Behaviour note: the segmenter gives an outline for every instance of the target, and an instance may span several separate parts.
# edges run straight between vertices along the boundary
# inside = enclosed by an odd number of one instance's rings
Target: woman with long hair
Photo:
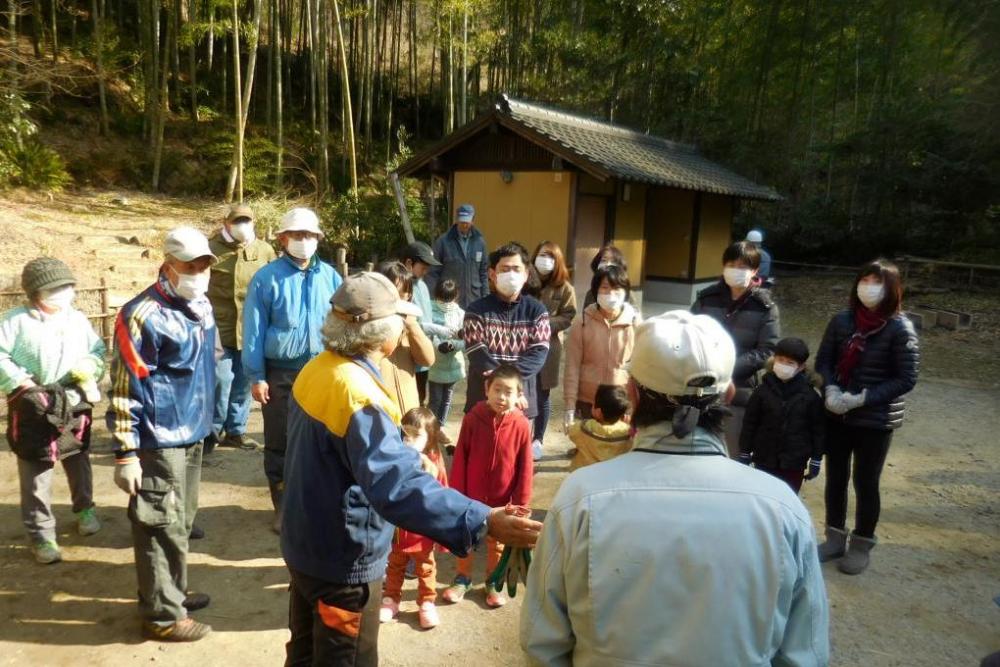
[[[894,431],[902,424],[905,408],[903,396],[915,387],[919,366],[919,344],[913,325],[901,311],[903,289],[898,268],[883,258],[864,265],[854,279],[848,308],[834,316],[827,327],[816,360],[816,369],[823,377],[827,412],[826,541],[818,547],[821,562],[839,558],[839,569],[846,574],[860,574],[869,564],[869,553],[876,543],[875,531],[880,511],[879,482]],[[847,485],[852,476],[856,499],[854,530],[849,535],[846,529]]]
[[[607,244],[600,248],[591,260],[590,265],[592,275],[596,274],[598,270],[603,269],[609,266],[617,266],[627,273],[628,269],[626,259],[620,249],[613,245]],[[583,309],[596,302],[596,294],[591,288],[585,295]]]
[[[538,298],[549,312],[551,334],[548,357],[538,377],[538,414],[534,421],[533,455],[536,461],[541,457],[545,434],[550,416],[550,390],[558,386],[561,361],[563,332],[569,328],[577,311],[575,291],[569,280],[569,273],[563,252],[558,244],[548,241],[544,241],[537,246],[532,257],[532,263],[540,276],[541,288]]]

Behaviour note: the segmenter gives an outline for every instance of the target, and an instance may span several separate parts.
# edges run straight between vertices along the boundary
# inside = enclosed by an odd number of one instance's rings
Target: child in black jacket
[[[740,440],[740,461],[748,465],[752,462],[756,468],[786,481],[795,492],[799,492],[803,479],[810,480],[819,475],[825,442],[825,418],[823,400],[811,381],[806,362],[810,354],[805,342],[797,338],[785,338],[777,343],[771,367],[751,396],[747,405]]]

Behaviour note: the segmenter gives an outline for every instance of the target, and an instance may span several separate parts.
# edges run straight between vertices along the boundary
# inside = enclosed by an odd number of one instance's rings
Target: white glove
[[[849,409],[846,404],[844,395],[841,389],[835,385],[828,385],[825,390],[825,407],[832,413],[838,415],[844,415]]]
[[[863,406],[865,403],[867,391],[866,389],[857,394],[848,393],[843,394],[841,399],[844,406],[846,406],[846,412]]]
[[[568,433],[571,427],[576,421],[576,410],[569,410],[564,414],[564,418],[563,423],[565,433]]]
[[[117,486],[130,495],[137,495],[139,489],[142,476],[142,467],[137,457],[132,457],[120,462],[116,462],[114,476],[114,480]]]

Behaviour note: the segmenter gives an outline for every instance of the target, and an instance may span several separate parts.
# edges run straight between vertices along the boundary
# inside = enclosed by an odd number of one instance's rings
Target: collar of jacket
[[[673,435],[672,427],[669,421],[661,422],[639,429],[634,437],[633,451],[637,450],[650,451],[658,453],[688,455],[714,455],[727,456],[727,448],[721,438],[698,426],[690,435],[683,439],[678,438]]]
[[[764,308],[770,308],[773,303],[769,289],[758,286],[750,286],[750,293],[747,300],[755,300],[761,304]],[[732,301],[730,289],[721,278],[718,282],[702,290],[699,296],[705,296],[719,294]]]
[[[477,226],[473,224],[467,237],[470,241],[482,236],[482,235]],[[453,223],[447,233],[450,237],[457,241],[461,238],[457,228],[457,224]]]
[[[282,259],[297,271],[310,272],[315,272],[319,270],[320,266],[320,261],[317,255],[314,254],[310,259],[308,264],[304,268],[299,266],[291,257],[287,252],[283,252],[280,259]]]
[[[581,429],[586,434],[599,440],[611,442],[619,442],[627,439],[629,435],[630,427],[628,423],[621,421],[611,424],[603,424],[594,419],[588,419],[582,424]]]
[[[206,315],[211,313],[211,304],[205,296],[190,302],[178,296],[166,273],[165,269],[161,267],[157,280],[154,284],[154,292],[165,305],[185,313],[190,319],[198,321],[204,320]]]
[[[499,420],[496,419],[496,414],[489,405],[486,400],[482,400],[474,406],[472,412],[477,418],[493,427],[494,423],[498,429],[513,420],[515,413],[519,410],[516,408],[501,416]]]
[[[615,320],[608,322],[608,326],[612,327],[619,326],[628,326],[634,323],[636,316],[636,311],[632,305],[627,302],[624,305],[621,312]],[[594,303],[585,309],[585,314],[595,320],[602,323],[606,321],[602,314],[600,313],[598,304]]]

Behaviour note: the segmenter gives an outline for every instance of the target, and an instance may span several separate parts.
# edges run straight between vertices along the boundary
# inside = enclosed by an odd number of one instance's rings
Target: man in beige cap
[[[253,398],[261,404],[264,423],[264,466],[275,511],[273,530],[280,533],[288,398],[295,377],[304,365],[324,348],[320,330],[330,306],[330,299],[343,280],[336,270],[316,255],[318,243],[323,235],[316,213],[306,208],[294,208],[284,215],[277,234],[284,252],[283,256],[259,270],[251,280],[243,310],[243,347],[241,359],[244,372],[250,383]]]
[[[206,440],[206,455],[211,444],[253,449],[257,444],[245,435],[251,403],[250,384],[244,372],[241,357],[243,342],[242,314],[248,286],[254,274],[262,267],[276,258],[275,250],[266,242],[255,237],[253,210],[243,203],[231,208],[221,227],[209,240],[209,246],[219,260],[212,267],[207,295],[212,305],[223,355],[218,361],[212,434]]]
[[[131,521],[143,636],[163,641],[196,641],[209,633],[211,628],[188,617],[188,612],[208,606],[208,595],[187,593],[187,565],[188,539],[197,509],[203,439],[211,433],[215,385],[215,357],[216,328],[207,296],[210,266],[216,261],[205,235],[191,227],[172,229],[164,243],[165,259],[156,282],[123,306],[115,324],[115,356],[112,362],[110,404],[105,421],[115,443],[115,483],[129,495],[128,515]]]
[[[404,328],[403,316],[420,312],[414,304],[401,300],[394,285],[379,273],[362,273],[349,276],[333,297],[333,307],[322,328],[325,350],[304,366],[293,385],[289,407],[282,552],[291,574],[289,622],[291,637],[286,646],[286,664],[376,666],[381,583],[395,525],[429,537],[462,557],[487,536],[520,548],[534,545],[541,524],[498,508],[490,508],[442,485],[421,469],[419,453],[401,442],[399,409],[378,373],[379,362],[395,350]]]

